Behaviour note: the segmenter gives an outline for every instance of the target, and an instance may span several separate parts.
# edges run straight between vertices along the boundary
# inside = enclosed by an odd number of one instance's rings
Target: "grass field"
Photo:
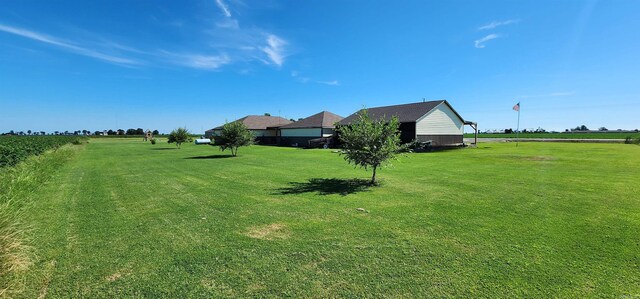
[[[21,297],[201,297],[590,297],[638,298],[640,289],[640,146],[619,144],[569,144],[527,143],[515,148],[513,144],[495,143],[467,149],[409,155],[378,173],[383,185],[371,189],[364,183],[371,173],[348,166],[338,154],[329,151],[257,146],[241,148],[238,157],[230,158],[215,147],[186,144],[180,150],[163,142],[153,145],[132,139],[94,139],[55,172],[47,183],[22,196],[27,205],[24,222],[31,224],[30,240],[35,256],[29,271],[18,279],[24,287]]]
[[[634,133],[606,132],[600,133],[596,132],[586,133],[573,132],[569,133],[520,133],[519,138],[538,138],[561,139],[624,139],[629,136],[634,139],[640,139],[640,133],[636,132]],[[480,138],[517,138],[515,133],[508,134],[494,133],[481,133],[477,135]],[[469,133],[463,135],[466,138],[473,138],[475,134]]]

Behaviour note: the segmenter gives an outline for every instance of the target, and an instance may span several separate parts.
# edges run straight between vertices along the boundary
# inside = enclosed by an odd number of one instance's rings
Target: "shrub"
[[[223,126],[219,139],[220,141],[220,150],[224,151],[229,148],[233,157],[237,156],[238,148],[242,146],[249,146],[253,144],[255,138],[250,130],[242,122],[236,121],[235,122],[227,123]]]
[[[182,143],[190,141],[189,132],[186,128],[177,128],[170,133],[168,137],[168,143],[176,143],[177,148],[180,148]]]
[[[155,138],[151,138],[150,141],[151,144],[154,145],[156,144],[156,139]]]
[[[371,167],[373,172],[370,184],[376,184],[376,170],[396,157],[401,150],[399,128],[400,124],[398,118],[395,116],[388,121],[383,119],[379,120],[371,120],[366,109],[359,111],[356,120],[349,125],[340,127],[338,130],[339,137],[343,144],[343,154],[348,163],[357,166],[365,168]]]

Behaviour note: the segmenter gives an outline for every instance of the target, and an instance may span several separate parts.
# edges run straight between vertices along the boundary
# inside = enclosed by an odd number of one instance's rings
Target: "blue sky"
[[[584,124],[591,128],[640,128],[640,1],[281,1],[215,0],[173,1],[2,1],[0,12],[0,132],[11,130],[55,131],[148,128],[165,132],[182,125],[196,133],[249,114],[269,113],[295,119],[326,110],[346,116],[361,108],[446,98],[465,119],[479,122],[480,130],[516,127],[517,113],[511,109],[518,100],[522,103],[521,127],[562,130]]]

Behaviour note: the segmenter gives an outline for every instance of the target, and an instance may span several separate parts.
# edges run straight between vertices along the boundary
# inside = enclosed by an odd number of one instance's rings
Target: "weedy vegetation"
[[[0,298],[6,297],[10,298],[20,296],[24,288],[22,277],[33,264],[35,243],[29,236],[31,226],[27,220],[29,215],[30,197],[46,183],[54,175],[56,171],[76,154],[80,147],[67,145],[62,147],[44,152],[22,159],[23,161],[12,167],[5,167],[0,169]],[[82,139],[76,138],[59,138],[38,137],[29,139],[50,139],[70,141]],[[18,143],[22,145],[29,143]]]

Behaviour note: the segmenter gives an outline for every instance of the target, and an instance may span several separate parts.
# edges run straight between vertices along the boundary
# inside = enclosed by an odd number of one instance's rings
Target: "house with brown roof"
[[[256,142],[260,144],[277,144],[278,127],[292,123],[293,122],[282,117],[274,116],[249,115],[234,121],[235,122],[241,122],[253,133],[256,138]],[[223,125],[222,125],[206,131],[205,132],[205,137],[216,139],[216,136],[220,136]]]
[[[285,125],[279,127],[279,144],[289,146],[308,146],[310,140],[321,138],[328,138],[333,136],[336,123],[343,119],[343,117],[327,111],[322,111],[322,112],[315,114],[295,122]]]
[[[426,101],[415,103],[369,108],[367,108],[369,116],[375,120],[389,120],[394,116],[398,117],[400,124],[401,142],[406,143],[416,140],[420,142],[426,142],[430,141],[432,145],[436,146],[457,145],[463,143],[463,132],[465,124],[476,124],[471,122],[466,122],[453,108],[446,100],[439,100],[435,101]],[[348,125],[358,117],[361,110],[339,121],[338,125]]]

